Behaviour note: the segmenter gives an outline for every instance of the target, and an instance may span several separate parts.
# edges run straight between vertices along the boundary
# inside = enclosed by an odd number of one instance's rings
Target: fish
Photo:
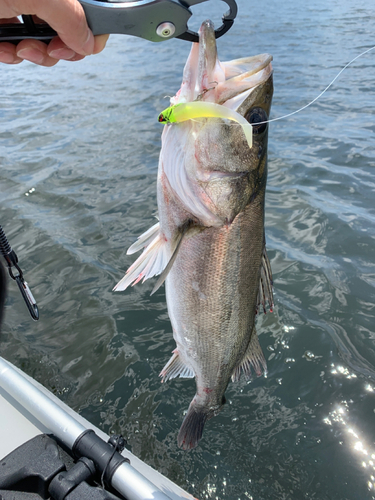
[[[178,446],[185,450],[195,448],[202,436],[205,423],[218,414],[225,402],[225,392],[230,381],[237,382],[242,375],[249,380],[254,372],[259,376],[266,371],[266,363],[255,328],[255,321],[258,310],[273,309],[272,275],[265,245],[264,212],[267,169],[268,121],[273,93],[272,56],[266,54],[219,62],[213,23],[207,19],[199,29],[199,43],[194,41],[184,69],[181,87],[170,101],[172,107],[191,102],[213,103],[212,109],[223,109],[223,115],[186,117],[181,121],[167,123],[163,130],[157,182],[158,222],[142,235],[128,250],[128,255],[144,250],[113,290],[119,291],[155,276],[159,276],[152,294],[165,282],[167,305],[176,347],[160,374],[163,383],[176,377],[195,378],[196,390],[183,421],[177,438]],[[243,117],[252,127],[252,142],[248,141],[244,132]],[[240,117],[239,124],[225,118],[229,111]],[[205,104],[200,112],[203,116],[210,106]],[[182,108],[185,114],[190,107]]]

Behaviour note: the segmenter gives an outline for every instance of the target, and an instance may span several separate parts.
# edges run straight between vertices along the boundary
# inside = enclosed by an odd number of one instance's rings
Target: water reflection
[[[350,409],[354,402],[351,398],[351,400],[343,400],[322,420],[326,425],[336,429],[339,433],[339,444],[348,448],[352,453],[357,462],[364,470],[365,481],[369,492],[374,492],[375,488],[375,450],[373,440],[368,438],[363,431],[351,422]],[[331,374],[339,376],[343,376],[348,380],[357,378],[356,374],[351,372],[344,366],[331,364]],[[370,383],[366,383],[363,387],[366,393],[374,393],[374,388]],[[372,500],[375,497],[371,496]]]

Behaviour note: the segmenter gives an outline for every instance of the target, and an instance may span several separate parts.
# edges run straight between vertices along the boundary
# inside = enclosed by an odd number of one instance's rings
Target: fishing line
[[[367,53],[375,49],[375,46],[374,46],[366,50],[361,53],[348,62],[339,72],[322,92],[310,102],[297,110],[287,114],[269,120],[257,122],[250,125],[256,126],[273,122],[281,120],[287,118],[296,114],[304,110],[313,104],[330,88],[343,72],[350,65],[355,61]],[[231,123],[226,126],[238,126],[238,124]],[[193,121],[200,122],[200,120],[194,119],[190,120]]]
[[[367,53],[375,49],[375,45],[355,57],[344,66],[329,84],[322,92],[309,103],[295,111],[287,114],[280,117],[274,118],[266,121],[254,123],[256,126],[280,120],[294,115],[307,108],[317,101],[333,84],[337,80],[344,70],[356,60]]]

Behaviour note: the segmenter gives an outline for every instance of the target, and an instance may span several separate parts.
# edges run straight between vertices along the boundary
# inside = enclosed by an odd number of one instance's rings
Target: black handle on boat
[[[102,466],[107,467],[108,461],[103,459],[101,453],[105,450],[105,458],[111,458],[113,451],[117,452],[115,447],[105,443],[93,430],[89,430],[76,418],[62,407],[57,399],[41,390],[23,374],[0,356],[0,387],[40,422],[55,437],[71,450],[75,449],[76,455],[88,454],[90,459],[97,460],[98,472],[103,474]],[[127,459],[121,456],[121,460],[116,457],[115,462],[109,461],[110,467],[105,475],[109,473],[111,486],[128,500],[140,500],[145,498],[156,500],[171,500],[171,498],[131,465]]]

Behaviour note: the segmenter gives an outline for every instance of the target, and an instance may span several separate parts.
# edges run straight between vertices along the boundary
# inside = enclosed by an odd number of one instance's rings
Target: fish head
[[[212,21],[204,21],[199,32],[199,43],[193,43],[190,54],[185,66],[181,88],[171,100],[172,105],[197,101],[214,103],[239,114],[253,125],[253,143],[250,149],[241,125],[231,120],[215,117],[203,117],[166,126],[163,133],[161,159],[164,172],[175,195],[181,202],[185,211],[189,212],[204,226],[220,226],[231,222],[256,196],[259,191],[265,187],[268,131],[268,121],[273,91],[271,55],[265,54],[224,62],[220,62],[218,58],[214,28]]]

